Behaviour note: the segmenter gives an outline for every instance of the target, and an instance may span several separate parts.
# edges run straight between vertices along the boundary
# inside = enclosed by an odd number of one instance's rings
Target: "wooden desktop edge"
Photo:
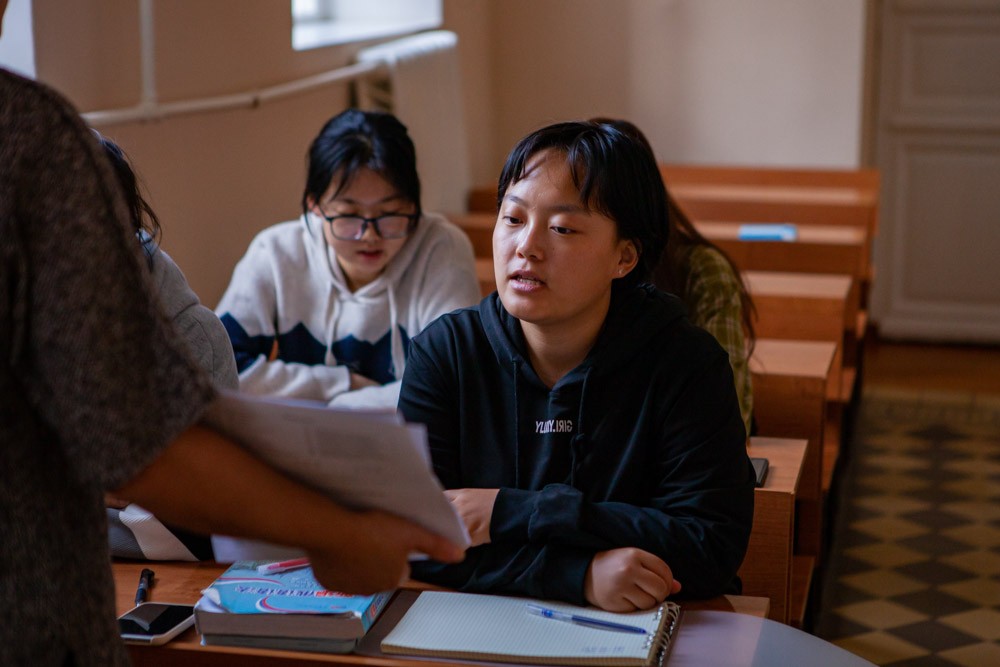
[[[133,645],[129,647],[134,666],[171,665],[182,659],[185,667],[223,667],[230,664],[251,667],[280,664],[284,667],[326,662],[375,667],[402,667],[418,658],[382,655],[377,644],[399,619],[420,590],[444,590],[437,587],[409,580],[400,590],[371,630],[359,650],[364,652],[344,655],[212,646],[201,646],[198,633],[192,628],[164,646],[154,647]],[[149,567],[157,573],[149,601],[195,603],[200,596],[200,590],[206,587],[226,569],[226,565],[214,563],[154,562],[114,561],[112,567],[115,582],[117,614],[123,613],[132,607],[136,584],[142,567]],[[685,611],[705,610],[735,612],[766,619],[770,604],[766,598],[730,595],[704,600],[679,602]],[[421,663],[447,667],[457,662],[451,661],[420,659]]]

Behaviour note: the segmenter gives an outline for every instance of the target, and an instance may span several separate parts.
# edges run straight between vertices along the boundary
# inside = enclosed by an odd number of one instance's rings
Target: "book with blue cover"
[[[237,561],[206,589],[195,607],[196,626],[205,644],[224,643],[231,645],[262,646],[262,640],[271,640],[267,647],[278,648],[297,646],[333,652],[349,652],[372,625],[394,592],[388,591],[366,596],[348,595],[324,589],[314,578],[311,568],[304,567],[276,573],[262,573],[258,568],[269,561]]]

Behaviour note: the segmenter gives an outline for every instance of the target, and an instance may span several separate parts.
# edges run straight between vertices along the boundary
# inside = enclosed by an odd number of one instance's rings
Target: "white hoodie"
[[[241,390],[256,394],[319,400],[341,407],[396,407],[409,340],[440,315],[479,302],[480,296],[471,242],[461,230],[436,214],[424,214],[412,234],[378,279],[352,293],[340,267],[322,235],[322,219],[311,215],[308,226],[303,218],[269,227],[257,235],[236,267],[230,285],[216,309],[230,336],[236,357]],[[381,386],[350,391],[350,370],[380,382]],[[277,357],[269,360],[276,343]]]

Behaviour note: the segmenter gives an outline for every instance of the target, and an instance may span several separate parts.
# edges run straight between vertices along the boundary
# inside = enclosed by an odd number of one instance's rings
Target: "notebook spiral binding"
[[[645,648],[656,647],[656,655],[652,663],[656,667],[663,667],[679,619],[680,607],[675,604],[668,604],[659,606],[656,615],[657,620],[661,619],[664,614],[668,617],[662,627],[662,631],[649,635],[646,641]]]

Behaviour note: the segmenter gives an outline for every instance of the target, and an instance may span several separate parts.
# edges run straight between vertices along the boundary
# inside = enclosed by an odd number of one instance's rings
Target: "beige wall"
[[[753,0],[507,0],[492,4],[495,142],[502,152],[526,132],[551,121],[605,114],[629,117],[647,133],[660,159],[677,162],[769,164],[856,167],[860,149],[864,0]]]
[[[551,121],[605,114],[632,118],[648,133],[661,159],[675,161],[849,166],[856,163],[859,147],[863,0],[754,0],[444,0],[444,27],[458,32],[473,182],[493,183],[508,149],[524,133]],[[346,86],[332,87],[251,110],[226,111],[104,128],[130,153],[164,225],[164,243],[203,300],[213,307],[227,284],[232,268],[257,230],[297,214],[307,145],[325,120],[348,102]],[[163,102],[236,92],[275,84],[347,64],[357,47],[294,52],[290,46],[290,3],[276,0],[170,0],[155,3],[158,96]],[[75,0],[76,10],[66,13],[64,0],[33,0],[37,77],[64,92],[83,112],[134,105],[141,93],[136,0]]]
[[[495,124],[492,49],[493,41],[500,36],[494,37],[489,5],[496,0],[444,0],[444,28],[454,31],[459,37],[459,58],[465,104],[466,127],[468,134],[469,160],[473,183],[488,183],[499,174],[500,165],[495,146]]]

